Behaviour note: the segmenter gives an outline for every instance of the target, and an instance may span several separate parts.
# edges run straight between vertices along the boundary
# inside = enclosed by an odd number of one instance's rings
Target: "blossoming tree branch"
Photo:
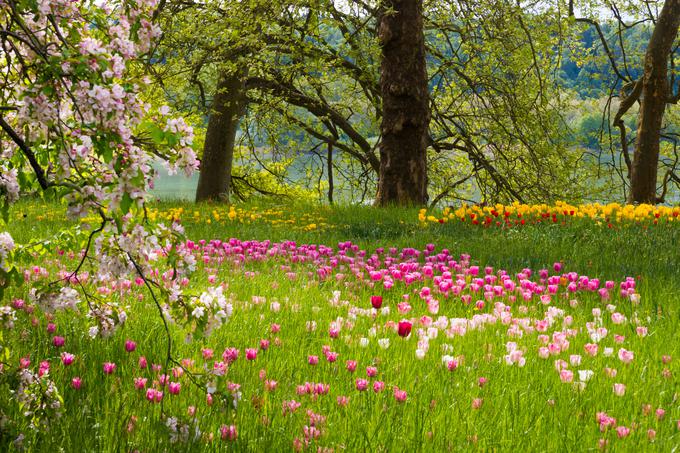
[[[164,224],[151,221],[145,214],[145,204],[155,176],[152,161],[160,157],[171,172],[180,171],[188,175],[197,169],[198,163],[192,146],[193,130],[181,117],[174,116],[165,105],[154,110],[140,98],[140,89],[147,81],[142,71],[161,30],[151,21],[158,5],[156,0],[125,0],[104,2],[42,1],[0,1],[3,88],[0,111],[0,125],[4,131],[0,154],[0,196],[6,224],[9,205],[18,199],[20,191],[38,190],[67,199],[69,219],[78,219],[95,213],[99,220],[99,226],[59,232],[34,244],[16,244],[8,232],[0,233],[0,289],[22,279],[14,263],[19,254],[37,254],[48,245],[59,247],[60,240],[82,241],[81,259],[75,269],[65,270],[60,281],[32,289],[31,295],[46,311],[76,309],[81,296],[86,299],[91,321],[90,334],[107,336],[127,318],[123,308],[87,293],[80,282],[85,279],[105,282],[135,274],[166,297],[158,305],[164,317],[194,313],[198,327],[210,329],[226,318],[224,298],[216,293],[191,302],[183,302],[179,282],[181,276],[193,269],[195,260],[188,249],[180,246],[183,230],[178,223]],[[159,260],[166,260],[172,271],[171,283],[161,286],[151,280],[150,271]]]

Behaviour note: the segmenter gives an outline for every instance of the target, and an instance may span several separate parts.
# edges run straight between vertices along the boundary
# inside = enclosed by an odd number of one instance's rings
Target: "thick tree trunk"
[[[245,92],[244,77],[238,72],[231,74],[222,74],[217,86],[211,110],[200,167],[200,172],[196,195],[196,201],[213,200],[222,200],[228,203],[234,147],[239,120],[243,113],[245,105]]]
[[[662,8],[647,49],[645,58],[641,97],[641,105],[638,118],[637,137],[631,172],[631,191],[629,195],[629,202],[636,203],[657,203],[656,190],[661,128],[666,104],[669,98],[668,69],[670,51],[678,32],[680,24],[680,0],[667,0]]]
[[[430,118],[428,86],[423,28],[422,0],[389,0],[384,3],[384,12],[380,19],[379,34],[382,56],[380,81],[383,107],[380,150],[380,171],[376,205],[383,206],[392,204],[405,205],[424,205],[427,201],[427,170],[426,153],[429,122]]]

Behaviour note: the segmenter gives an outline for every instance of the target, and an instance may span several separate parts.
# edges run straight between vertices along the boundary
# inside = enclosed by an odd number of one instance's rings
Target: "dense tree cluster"
[[[250,0],[240,2],[152,0],[140,2],[151,14],[135,27],[139,14],[125,3],[73,5],[69,2],[4,2],[2,40],[4,53],[2,122],[4,162],[1,178],[6,201],[18,197],[21,178],[27,191],[33,181],[44,189],[73,185],[81,188],[66,193],[75,214],[111,201],[114,206],[139,203],[149,181],[141,177],[139,190],[124,189],[134,183],[137,164],[116,167],[107,128],[122,136],[117,149],[128,147],[129,162],[151,157],[191,167],[196,153],[202,162],[196,200],[241,198],[262,194],[374,203],[439,204],[460,200],[477,202],[612,199],[657,203],[673,198],[678,185],[675,119],[678,87],[675,64],[680,6],[675,2],[570,0],[551,3],[528,1],[515,4],[493,0],[398,1]],[[98,159],[88,161],[97,171],[83,172],[80,163],[67,155],[72,140],[82,156],[94,151]],[[91,25],[84,34],[70,30],[74,10]],[[196,142],[176,141],[165,134],[184,131],[196,130]],[[169,105],[186,119],[164,124]],[[113,16],[126,9],[134,13],[120,21]],[[101,44],[106,27],[112,48]],[[164,145],[180,150],[176,155],[161,149]],[[122,80],[124,68],[136,80]],[[63,128],[75,120],[85,127]],[[133,50],[131,38],[142,42]]]
[[[424,38],[428,107],[419,113],[414,98],[404,102],[401,116],[418,115],[428,125],[423,152],[404,142],[417,155],[422,152],[427,176],[414,179],[414,164],[406,154],[396,161],[412,193],[406,199],[422,204],[466,200],[487,202],[519,200],[628,198],[632,201],[657,201],[649,196],[635,199],[631,186],[641,172],[631,173],[637,126],[631,112],[638,110],[635,99],[629,107],[625,101],[630,89],[645,74],[645,50],[662,12],[662,3],[572,1],[552,3],[529,1],[516,4],[491,0],[419,1],[412,10],[407,2],[340,2],[329,0],[264,2],[253,0],[242,3],[166,1],[157,18],[164,32],[150,70],[156,74],[157,98],[195,116],[196,130],[205,131],[204,162],[196,199],[226,198],[231,190],[240,199],[255,193],[302,195],[298,184],[303,183],[311,196],[333,198],[334,190],[343,200],[383,203],[382,196],[403,183],[397,180],[387,192],[380,183],[392,167],[384,150],[390,140],[384,129],[392,101],[382,79],[391,73],[389,46],[385,46],[386,23],[422,16],[417,26]],[[673,128],[663,128],[659,161],[666,176],[647,175],[660,201],[676,181]],[[669,90],[674,90],[674,33],[656,28],[668,39]],[[406,133],[395,142],[402,143],[414,134]],[[416,90],[415,79],[407,84]]]

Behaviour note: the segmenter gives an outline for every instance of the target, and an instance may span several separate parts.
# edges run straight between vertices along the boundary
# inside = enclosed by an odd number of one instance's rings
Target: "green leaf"
[[[148,121],[141,124],[141,129],[147,132],[150,136],[152,140],[156,145],[163,145],[166,139],[166,134],[159,126],[152,122]]]
[[[131,197],[128,193],[124,193],[124,194],[121,201],[120,207],[123,215],[127,214],[130,210],[131,207],[133,203],[133,199]]]
[[[112,162],[111,161],[113,157],[113,148],[107,145],[108,146],[103,146],[101,149],[100,154],[106,163]]]

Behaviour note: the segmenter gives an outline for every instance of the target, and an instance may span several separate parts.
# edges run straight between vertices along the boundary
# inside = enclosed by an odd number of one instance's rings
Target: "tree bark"
[[[430,118],[428,84],[423,27],[422,0],[386,0],[381,17],[378,35],[382,51],[380,83],[383,107],[383,115],[381,124],[380,167],[378,189],[375,204],[380,206],[393,205],[425,205],[427,201],[427,169],[426,152],[428,140],[428,127]]]
[[[631,189],[628,201],[632,203],[650,203],[655,204],[657,200],[656,192],[661,130],[665,108],[669,98],[668,69],[670,51],[677,35],[680,24],[680,0],[666,0],[659,16],[646,51],[642,84],[641,103],[638,120],[636,146],[633,158],[631,176]]]
[[[245,106],[245,79],[237,70],[235,73],[225,73],[221,75],[214,96],[206,134],[195,201],[216,200],[229,201],[229,195],[232,165],[234,149],[239,120],[243,114]]]
[[[329,186],[328,187],[328,200],[331,205],[334,203],[333,196],[334,189],[333,166],[333,143],[328,143],[327,148],[327,162],[328,182]]]

